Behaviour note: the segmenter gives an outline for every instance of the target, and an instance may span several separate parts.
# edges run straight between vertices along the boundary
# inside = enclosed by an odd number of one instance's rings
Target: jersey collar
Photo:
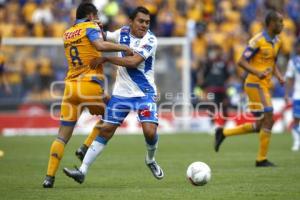
[[[76,24],[89,21],[87,18],[83,18],[82,19],[78,19],[75,21],[75,25]]]
[[[263,31],[263,36],[265,37],[266,41],[271,42],[269,43],[275,44],[278,40],[278,36],[276,36],[272,39],[266,30]]]

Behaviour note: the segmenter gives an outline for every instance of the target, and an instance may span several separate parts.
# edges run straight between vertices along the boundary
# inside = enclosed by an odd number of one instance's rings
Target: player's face
[[[277,13],[278,17],[274,22],[274,33],[276,34],[280,34],[283,28],[283,17],[282,15],[278,13],[278,15]]]
[[[131,32],[135,37],[142,38],[147,32],[149,28],[150,22],[150,16],[143,13],[139,12],[131,23]]]

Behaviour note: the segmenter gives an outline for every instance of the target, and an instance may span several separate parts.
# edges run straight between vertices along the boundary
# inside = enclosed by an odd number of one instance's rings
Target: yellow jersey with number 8
[[[93,59],[101,56],[101,53],[93,46],[91,42],[98,39],[102,38],[100,29],[96,23],[89,21],[85,19],[77,20],[75,24],[64,32],[63,38],[65,54],[68,64],[68,72],[65,81],[95,81],[104,79],[103,74],[103,67],[99,66],[95,69],[90,69],[90,63]]]

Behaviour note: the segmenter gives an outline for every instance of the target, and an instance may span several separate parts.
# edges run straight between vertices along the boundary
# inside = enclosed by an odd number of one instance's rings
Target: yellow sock
[[[259,133],[259,141],[260,139],[259,149],[257,157],[257,161],[261,161],[267,159],[267,154],[270,140],[271,136],[271,131],[266,129],[262,128]]]
[[[226,136],[238,135],[250,133],[250,132],[254,131],[253,124],[251,123],[246,123],[241,125],[240,125],[234,128],[226,129],[223,130],[223,134]]]
[[[64,152],[64,148],[65,144],[61,141],[59,140],[55,140],[52,144],[50,150],[50,155],[48,164],[47,175],[50,176],[55,176],[56,173],[60,163],[61,158],[62,159]]]
[[[88,148],[99,134],[100,132],[100,130],[97,125],[99,124],[97,123],[90,134],[88,136],[84,142],[84,146],[85,144]]]

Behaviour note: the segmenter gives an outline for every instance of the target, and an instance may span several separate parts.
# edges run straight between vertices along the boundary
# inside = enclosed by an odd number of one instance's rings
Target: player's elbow
[[[244,59],[246,58],[241,57],[238,61],[237,63],[238,65],[239,66],[243,68],[244,68],[245,64],[245,62],[248,62]]]
[[[137,68],[139,66],[137,64],[133,63],[128,63],[126,66],[126,67],[131,68]]]
[[[97,45],[97,48],[96,46],[97,51],[106,51],[107,49],[105,45]]]

